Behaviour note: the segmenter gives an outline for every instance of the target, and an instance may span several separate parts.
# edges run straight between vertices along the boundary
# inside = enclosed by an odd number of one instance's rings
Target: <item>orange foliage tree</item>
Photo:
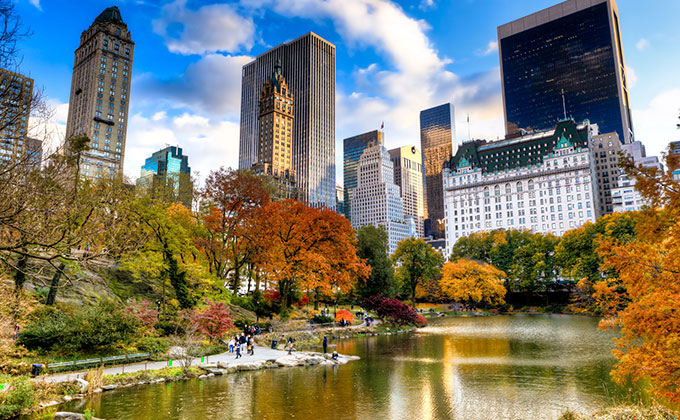
[[[673,179],[672,172],[680,166],[679,157],[668,154],[666,158],[667,170],[663,171],[653,168],[636,167],[632,161],[624,159],[620,163],[630,175],[636,176],[636,187],[651,206],[639,214],[635,240],[628,242],[617,241],[611,238],[601,242],[598,252],[603,256],[605,268],[614,270],[618,275],[618,282],[603,282],[595,285],[595,296],[599,301],[607,303],[609,317],[602,322],[602,326],[620,326],[621,335],[614,352],[619,361],[612,374],[616,380],[623,381],[630,377],[634,380],[645,378],[651,380],[653,393],[674,403],[680,403],[680,184]],[[619,293],[620,289],[626,290],[624,294]]]
[[[441,289],[444,295],[451,299],[470,305],[485,302],[489,304],[503,304],[506,290],[503,284],[504,272],[489,264],[482,263],[468,259],[459,259],[454,262],[448,262],[443,266],[440,284]]]
[[[260,179],[248,171],[221,168],[217,171],[211,172],[207,179],[204,195],[209,204],[206,213],[203,217],[205,230],[203,236],[196,241],[207,258],[210,271],[227,284],[236,292],[240,285],[241,272],[253,257],[252,236],[253,227],[256,210],[269,202],[269,194]]]
[[[336,316],[335,318],[336,322],[338,322],[342,320],[348,321],[349,323],[353,323],[354,315],[350,312],[344,309],[341,309],[336,312]]]
[[[346,292],[352,288],[357,278],[365,278],[370,274],[370,268],[357,256],[355,235],[348,220],[332,210],[315,208],[294,200],[287,200],[282,202],[271,202],[260,209],[257,214],[257,231],[255,236],[260,243],[258,260],[262,271],[269,280],[275,283],[281,298],[281,307],[283,311],[292,304],[291,299],[296,291],[318,291],[323,294],[328,294],[334,290]]]

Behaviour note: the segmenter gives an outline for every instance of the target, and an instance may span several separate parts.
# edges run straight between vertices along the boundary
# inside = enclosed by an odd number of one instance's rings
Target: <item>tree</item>
[[[508,287],[514,290],[519,290],[527,293],[544,292],[548,291],[551,287],[556,288],[557,284],[556,281],[558,273],[554,257],[555,249],[560,239],[551,234],[540,234],[542,233],[531,234],[527,233],[528,237],[526,243],[514,250],[513,261],[508,277],[514,287]]]
[[[503,284],[503,280],[505,273],[489,264],[479,262],[468,259],[460,259],[453,262],[448,262],[443,266],[442,271],[441,287],[444,294],[449,298],[468,305],[476,305],[482,303],[486,303],[490,305],[503,304],[506,290]]]
[[[204,195],[209,204],[207,212],[204,216],[205,236],[197,241],[208,260],[210,271],[222,280],[229,284],[234,293],[238,292],[241,282],[240,276],[241,272],[252,260],[257,248],[253,246],[253,224],[258,222],[255,218],[256,210],[270,202],[269,193],[260,179],[248,171],[221,168],[217,171],[211,172],[207,179]],[[228,280],[231,274],[231,281]]]
[[[222,339],[227,332],[234,327],[233,319],[230,314],[230,310],[224,302],[216,302],[206,298],[206,307],[200,310],[196,310],[192,318],[192,322],[196,325],[198,331],[208,337],[211,341]]]
[[[370,269],[357,255],[354,233],[347,219],[331,210],[311,207],[304,203],[292,200],[286,200],[281,202],[271,202],[259,209],[256,217],[259,221],[255,235],[260,244],[262,270],[271,281],[275,283],[281,300],[281,309],[286,310],[290,305],[296,291],[316,291],[320,293],[329,294],[336,289],[345,292],[350,290],[357,279],[368,277]]]
[[[365,259],[367,264],[371,267],[371,275],[364,281],[360,279],[357,283],[357,291],[361,299],[380,294],[390,297],[396,293],[396,288],[394,276],[394,269],[388,253],[388,236],[384,227],[364,226],[357,230],[357,248],[359,258]]]
[[[635,228],[636,236],[632,241],[623,241],[608,237],[599,244],[598,251],[604,260],[604,268],[614,270],[618,275],[617,284],[600,283],[595,286],[596,296],[599,300],[608,302],[608,317],[601,326],[620,326],[620,335],[615,352],[618,362],[613,373],[616,380],[624,381],[629,377],[636,379],[648,378],[653,386],[651,392],[676,404],[680,403],[680,307],[680,183],[673,179],[673,171],[680,169],[680,157],[669,153],[665,156],[667,170],[638,166],[630,159],[621,159],[620,164],[629,175],[636,177],[636,187],[650,206],[641,212]],[[625,294],[617,293],[616,287],[625,289]]]
[[[395,298],[389,298],[382,295],[376,295],[363,300],[362,303],[362,307],[370,311],[374,311],[379,317],[385,320],[398,325],[408,325],[423,324],[422,320],[418,320],[418,315],[415,309]]]
[[[399,242],[397,248],[392,256],[393,263],[397,265],[397,275],[412,301],[412,306],[415,308],[416,287],[426,283],[437,275],[437,272],[442,263],[442,258],[435,250],[422,239],[409,238]]]

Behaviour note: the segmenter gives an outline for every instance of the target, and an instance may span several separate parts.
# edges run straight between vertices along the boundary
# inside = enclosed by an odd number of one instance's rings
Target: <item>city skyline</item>
[[[418,127],[418,110],[449,101],[457,104],[458,141],[467,139],[466,115],[470,113],[472,137],[492,139],[503,136],[500,78],[495,40],[496,27],[558,3],[554,1],[518,2],[511,6],[452,5],[434,2],[421,8],[377,0],[375,9],[368,10],[366,1],[357,1],[358,17],[331,4],[313,11],[292,7],[296,2],[263,3],[263,13],[257,13],[245,3],[213,5],[179,2],[156,6],[122,3],[118,4],[136,42],[135,67],[124,173],[134,177],[145,156],[167,143],[182,145],[195,162],[193,166],[203,175],[220,165],[236,167],[240,86],[238,80],[242,66],[271,47],[313,30],[337,46],[337,86],[336,175],[342,180],[342,156],[338,152],[343,138],[379,127],[384,120],[389,148],[415,143]],[[650,154],[657,154],[678,135],[671,117],[677,113],[680,84],[667,70],[679,66],[679,57],[663,53],[679,36],[669,19],[680,7],[671,1],[658,4],[653,11],[627,0],[618,2],[629,79],[637,78],[637,85],[630,80],[634,130]],[[85,3],[68,15],[51,3],[34,1],[41,9],[21,0],[16,7],[35,34],[20,44],[25,58],[20,72],[36,80],[36,87],[44,86],[63,129],[73,53],[80,33],[110,3],[94,1]],[[399,33],[367,27],[364,21],[389,14],[412,41],[399,44]],[[238,36],[233,34],[206,35],[212,21],[209,15],[228,17],[231,24],[243,29]],[[457,12],[475,25],[476,30],[452,29],[443,23]],[[193,88],[213,70],[221,69],[215,80],[221,85],[213,92]],[[411,87],[420,85],[440,93],[436,96]],[[451,43],[450,39],[460,39],[464,30],[467,42]],[[199,17],[207,18],[202,28],[194,24]],[[655,18],[654,29],[643,23]],[[54,30],[55,21],[60,23],[59,31]],[[47,38],[52,48],[46,52]]]

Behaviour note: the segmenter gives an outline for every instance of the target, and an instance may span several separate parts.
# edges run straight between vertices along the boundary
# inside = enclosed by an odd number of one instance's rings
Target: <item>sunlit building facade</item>
[[[424,231],[426,236],[430,236],[434,239],[442,239],[445,235],[444,196],[442,186],[442,165],[456,153],[457,149],[455,138],[455,117],[453,104],[447,103],[420,112],[421,149],[425,174],[425,207],[424,211],[425,223]]]
[[[522,129],[528,131],[552,129],[558,120],[571,116],[578,121],[588,120],[599,125],[601,133],[616,132],[624,143],[634,141],[628,90],[619,22],[618,9],[614,0],[569,0],[497,28],[506,130],[507,135]]]
[[[419,150],[414,146],[405,146],[403,147],[389,150],[389,154],[394,167],[394,183],[400,187],[405,216],[411,216],[413,220],[415,232],[413,236],[420,238],[424,237],[424,206],[423,183],[423,173],[422,156]]]
[[[620,168],[611,193],[613,212],[639,211],[649,204],[635,187],[636,179],[626,174]],[[643,144],[638,141],[622,146],[622,151],[633,160],[636,166],[641,166],[645,168],[655,168],[659,171],[663,171],[663,166],[657,156],[646,156],[646,150]]]
[[[66,134],[66,139],[85,134],[90,139],[89,150],[82,155],[81,169],[84,176],[93,178],[105,175],[122,173],[124,161],[130,95],[131,75],[135,45],[131,38],[131,34],[122,18],[118,7],[114,6],[104,10],[87,30],[82,32],[79,46],[76,50],[72,78]]]
[[[2,131],[0,135],[0,165],[22,165],[35,158],[33,149],[27,137],[33,94],[34,80],[12,71],[0,69],[0,127]]]
[[[377,130],[372,131],[348,138],[343,140],[343,169],[344,191],[344,214],[347,219],[351,221],[351,203],[354,195],[354,191],[358,184],[358,170],[359,160],[364,151],[370,147],[384,144],[384,132]]]

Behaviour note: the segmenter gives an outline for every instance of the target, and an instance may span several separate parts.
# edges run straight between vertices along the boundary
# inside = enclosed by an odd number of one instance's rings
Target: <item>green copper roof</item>
[[[120,11],[117,6],[113,6],[104,10],[95,20],[96,21],[107,23],[110,22],[118,24],[124,24],[121,16]]]
[[[460,146],[455,156],[452,157],[447,166],[453,170],[469,166],[475,169],[479,168],[484,173],[500,172],[526,166],[542,165],[545,157],[557,150],[570,147],[587,148],[588,144],[587,126],[579,128],[573,120],[567,120],[558,122],[553,132],[535,133],[523,137],[491,142],[478,141],[465,143]]]

